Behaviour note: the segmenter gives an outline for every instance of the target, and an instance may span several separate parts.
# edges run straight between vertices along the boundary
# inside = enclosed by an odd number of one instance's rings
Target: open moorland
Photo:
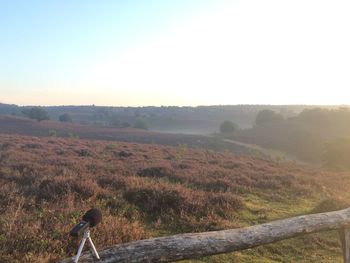
[[[206,231],[242,227],[300,214],[332,210],[346,206],[349,199],[350,173],[330,173],[290,164],[283,164],[260,159],[207,150],[193,149],[182,146],[173,147],[161,145],[51,137],[36,137],[1,134],[0,142],[0,262],[54,262],[73,254],[77,246],[77,240],[70,239],[68,233],[71,227],[78,222],[83,213],[91,207],[99,207],[103,212],[104,220],[92,233],[98,248],[148,237],[168,235],[177,233]],[[327,232],[289,240],[236,253],[205,258],[194,262],[341,262],[340,243],[336,232]]]
[[[249,128],[254,124],[256,115],[260,110],[269,109],[279,112],[285,117],[295,116],[304,109],[313,106],[301,105],[281,105],[277,106],[267,105],[237,105],[215,106],[181,107],[172,106],[152,107],[115,107],[86,105],[87,106],[51,106],[43,107],[48,113],[51,120],[59,120],[59,116],[65,113],[69,113],[74,123],[94,124],[102,126],[117,126],[126,123],[132,124],[138,119],[142,119],[148,123],[150,130],[163,132],[178,133],[207,134],[217,132],[222,121],[226,120],[230,120],[238,124],[240,128]],[[23,111],[32,107],[30,106],[20,106],[0,103],[0,114],[23,116]]]
[[[154,144],[152,143],[175,146],[181,145],[185,147],[201,148],[224,151],[229,151],[238,154],[249,154],[257,156],[264,156],[264,154],[256,150],[253,151],[247,147],[232,143],[225,142],[219,138],[210,137],[202,135],[176,134],[168,133],[162,133],[130,128],[125,128],[105,127],[94,125],[84,125],[73,123],[66,123],[48,120],[40,122],[26,118],[0,115],[0,133],[7,134],[30,135],[30,136],[47,137],[45,136],[90,139],[106,140],[111,141],[116,140],[121,141]],[[269,158],[266,154],[264,158]]]

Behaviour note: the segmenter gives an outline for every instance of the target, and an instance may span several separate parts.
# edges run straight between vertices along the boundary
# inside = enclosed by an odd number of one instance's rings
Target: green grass
[[[340,241],[337,230],[326,232],[311,234],[278,242],[271,244],[260,246],[255,248],[237,252],[212,256],[196,260],[186,260],[180,262],[187,263],[219,263],[230,262],[249,263],[306,262],[343,262]],[[282,218],[286,218],[298,215],[307,214],[319,203],[321,196],[317,196],[306,198],[283,200],[283,202],[273,202],[263,199],[257,195],[249,194],[244,197],[244,201],[246,208],[240,211],[238,215],[239,221],[242,226],[246,226],[268,222]]]

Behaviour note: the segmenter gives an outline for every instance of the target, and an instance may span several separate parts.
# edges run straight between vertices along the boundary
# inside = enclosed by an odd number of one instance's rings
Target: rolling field
[[[265,155],[257,151],[251,152],[251,150],[246,147],[233,143],[227,143],[218,138],[216,138],[200,135],[177,134],[153,132],[144,130],[129,128],[119,128],[84,125],[69,123],[65,123],[54,121],[42,121],[40,122],[24,118],[2,115],[0,115],[0,133],[5,134],[13,134],[35,136],[41,137],[52,136],[71,138],[94,139],[99,140],[132,142],[152,144],[159,144],[175,146],[181,145],[196,148],[201,148],[232,152],[236,154],[251,154],[259,156],[263,156]]]
[[[53,262],[74,254],[78,241],[69,238],[68,232],[88,208],[95,206],[103,211],[104,220],[92,233],[98,248],[144,238],[178,233],[206,231],[241,227],[301,214],[332,210],[347,206],[350,197],[347,190],[350,184],[350,174],[327,173],[290,164],[281,164],[265,160],[180,146],[176,147],[158,145],[49,137],[36,137],[12,135],[0,135],[0,262]],[[328,232],[289,240],[236,253],[205,258],[189,262],[341,262],[340,244],[336,233]]]

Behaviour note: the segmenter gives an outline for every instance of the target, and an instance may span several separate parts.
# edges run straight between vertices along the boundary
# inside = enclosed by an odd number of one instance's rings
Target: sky
[[[94,0],[54,0],[50,1],[38,0],[0,0],[0,102],[24,105],[102,105],[119,106],[176,105],[180,106],[246,104],[350,104],[350,1],[346,0],[230,0]]]

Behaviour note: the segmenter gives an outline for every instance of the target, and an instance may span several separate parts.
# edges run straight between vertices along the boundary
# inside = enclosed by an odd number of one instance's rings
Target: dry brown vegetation
[[[8,135],[0,135],[0,262],[54,262],[73,253],[78,241],[68,238],[68,231],[81,217],[84,212],[91,207],[99,207],[103,212],[104,217],[103,222],[93,233],[94,238],[99,247],[160,235],[184,232],[203,231],[239,227],[245,225],[268,220],[271,209],[266,207],[250,207],[246,198],[253,196],[267,202],[282,202],[296,201],[302,198],[334,198],[349,185],[350,178],[349,174],[332,174],[304,168],[289,164],[283,164],[224,153],[158,145],[55,138],[43,138]],[[333,202],[318,203],[317,211],[332,208]],[[255,214],[254,220],[244,217],[244,213]]]

